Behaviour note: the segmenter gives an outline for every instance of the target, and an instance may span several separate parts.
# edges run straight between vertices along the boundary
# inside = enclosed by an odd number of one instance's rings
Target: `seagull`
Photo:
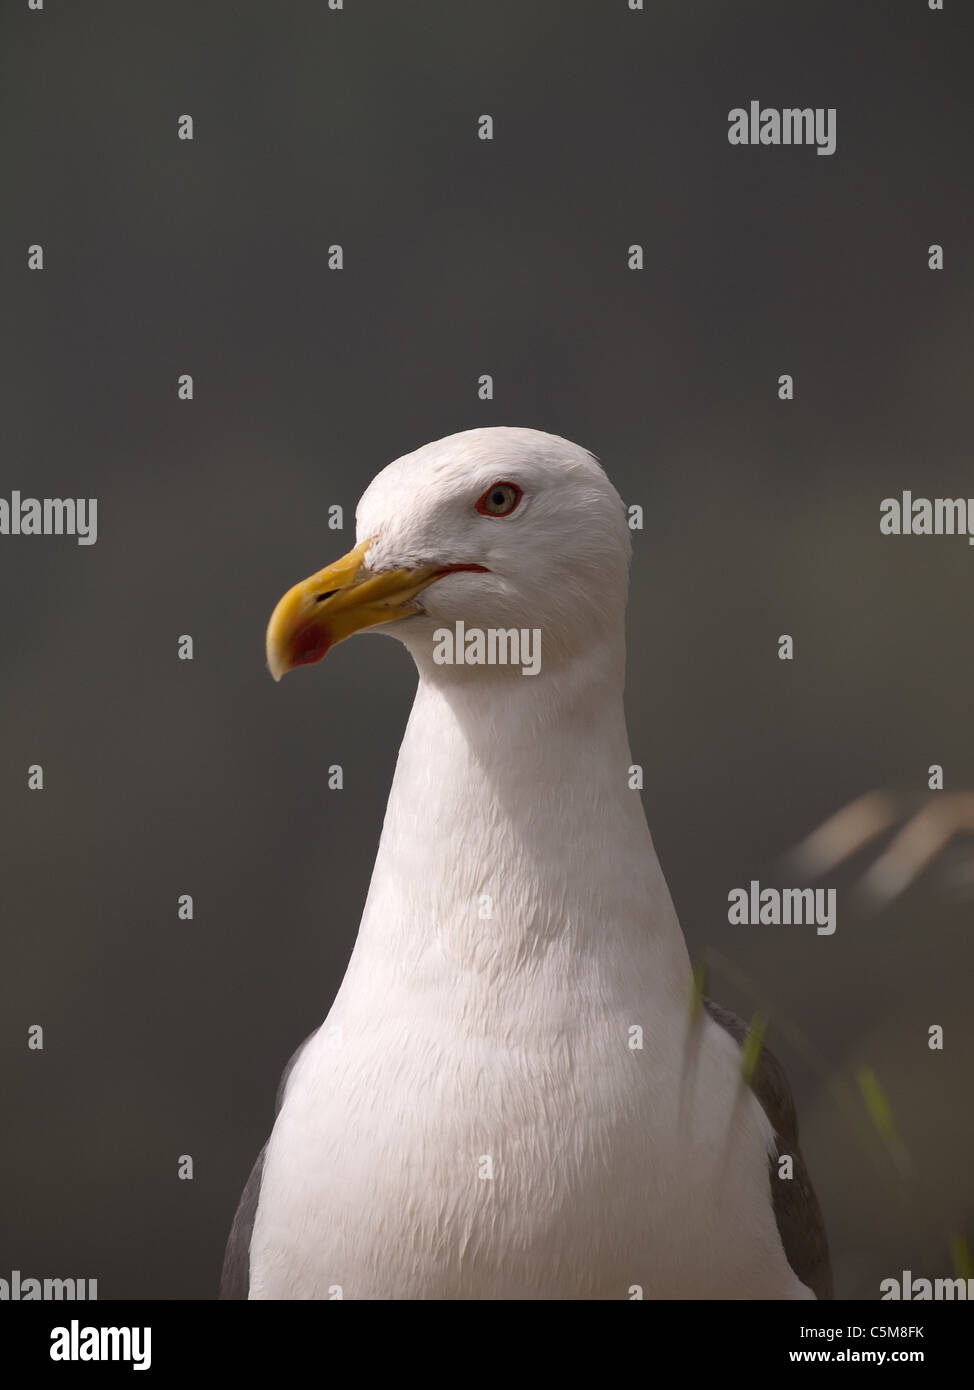
[[[624,504],[594,454],[564,439],[532,429],[493,427],[456,433],[399,458],[377,474],[358,505],[355,548],[287,592],[274,610],[267,632],[267,664],[275,680],[366,628],[398,638],[414,659],[419,684],[399,754],[364,912],[345,976],[327,1018],[290,1059],[279,1088],[275,1124],[241,1197],[223,1262],[222,1299],[812,1299],[832,1296],[822,1216],[800,1152],[792,1097],[779,1063],[763,1047],[745,1083],[746,1024],[708,999],[693,1009],[695,974],[631,775],[623,699],[630,537]],[[538,669],[505,658],[535,633],[540,638]],[[458,635],[449,661],[444,633]]]

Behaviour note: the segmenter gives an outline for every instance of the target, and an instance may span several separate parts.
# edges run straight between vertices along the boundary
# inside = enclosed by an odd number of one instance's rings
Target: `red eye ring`
[[[499,480],[491,485],[476,502],[476,511],[483,515],[499,518],[509,516],[518,506],[523,496],[523,490],[516,484],[509,481]]]

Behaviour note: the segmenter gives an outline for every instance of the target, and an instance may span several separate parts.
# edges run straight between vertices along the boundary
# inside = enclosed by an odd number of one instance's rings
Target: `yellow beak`
[[[480,565],[432,565],[373,572],[366,567],[365,556],[372,541],[366,540],[328,567],[291,588],[277,604],[269,621],[266,638],[267,663],[275,682],[295,667],[320,661],[334,645],[358,631],[420,611],[413,601],[420,591],[447,573],[463,570],[484,570]]]

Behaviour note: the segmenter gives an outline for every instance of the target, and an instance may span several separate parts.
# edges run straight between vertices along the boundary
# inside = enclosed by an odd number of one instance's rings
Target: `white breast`
[[[768,1175],[770,1127],[751,1093],[738,1087],[739,1054],[732,1040],[708,1019],[692,1076],[686,1072],[681,1042],[686,1017],[645,1019],[645,1010],[602,1006],[592,999],[568,1016],[552,994],[553,1008],[546,1018],[513,1018],[492,1037],[421,1032],[406,1007],[369,1028],[341,1007],[306,1049],[296,1068],[268,1150],[251,1253],[251,1298],[629,1298],[737,1297],[809,1297],[785,1261],[773,1216]],[[443,1002],[443,1019],[454,1015],[463,982]],[[631,1048],[633,1026],[644,1028],[642,1050]]]

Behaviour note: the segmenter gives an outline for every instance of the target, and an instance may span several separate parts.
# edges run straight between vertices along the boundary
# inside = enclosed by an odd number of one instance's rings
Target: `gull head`
[[[607,639],[620,639],[627,593],[630,540],[622,501],[594,455],[567,440],[532,429],[495,427],[470,430],[440,439],[394,461],[378,474],[361,498],[356,515],[356,545],[348,554],[291,588],[277,604],[266,632],[267,663],[275,680],[296,667],[320,661],[332,646],[357,632],[371,628],[395,636],[408,646],[421,670],[430,668],[438,634],[461,623],[467,631],[539,631],[546,666],[562,664]]]

